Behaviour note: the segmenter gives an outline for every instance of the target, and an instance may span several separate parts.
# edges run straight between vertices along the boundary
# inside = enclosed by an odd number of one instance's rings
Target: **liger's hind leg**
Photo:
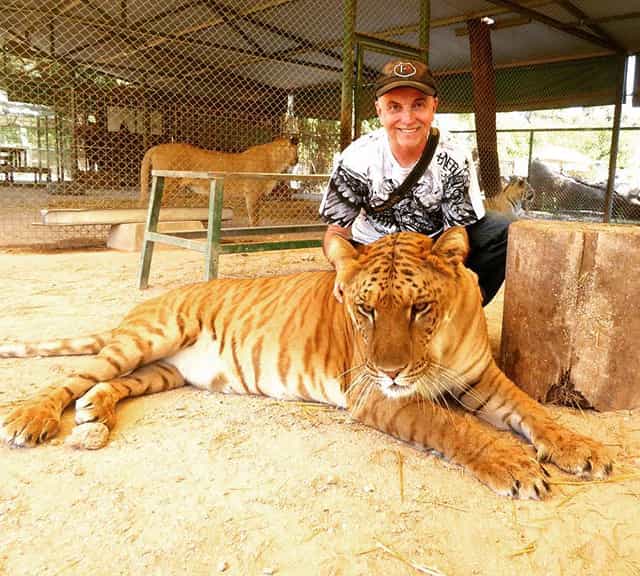
[[[259,210],[260,212],[260,206],[257,192],[244,190],[244,193],[247,212],[249,223],[251,227],[258,225],[260,217]]]
[[[165,391],[183,386],[185,381],[181,373],[172,365],[158,361],[139,369],[124,377],[117,378],[107,382],[102,382],[94,386],[85,394],[76,400],[76,409],[75,420],[78,425],[89,422],[99,422],[106,425],[110,430],[114,428],[116,420],[115,411],[117,403],[125,398],[145,395]]]

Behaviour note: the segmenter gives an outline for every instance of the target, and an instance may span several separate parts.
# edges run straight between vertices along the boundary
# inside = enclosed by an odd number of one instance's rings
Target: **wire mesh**
[[[91,244],[104,242],[107,226],[33,227],[41,208],[145,208],[149,169],[241,171],[319,173],[329,170],[339,137],[338,110],[341,66],[339,26],[333,36],[321,37],[316,25],[305,18],[304,2],[279,1],[191,2],[133,0],[116,3],[95,1],[70,3],[10,2],[8,16],[0,26],[2,111],[0,123],[2,209],[0,244]],[[224,203],[234,211],[232,225],[318,222],[319,184],[270,181],[257,189],[255,181],[228,187]],[[205,206],[208,197],[190,180],[169,181],[162,203],[168,206]],[[314,58],[301,64],[298,53],[311,51]],[[304,117],[296,113],[297,99],[306,108]],[[247,200],[258,196],[258,207]],[[340,2],[333,7],[339,19]],[[142,164],[146,153],[151,162]]]
[[[338,0],[320,3],[309,0],[145,0],[48,2],[9,0],[3,9],[0,38],[0,245],[45,244],[60,246],[103,243],[108,226],[33,226],[43,208],[130,208],[147,206],[140,175],[146,153],[155,149],[158,168],[213,170],[282,171],[316,174],[329,172],[339,149],[343,67],[344,9],[352,4]],[[527,176],[536,193],[530,207],[535,213],[601,218],[608,173],[617,67],[612,58],[604,56],[561,62],[532,61],[516,38],[524,28],[543,35],[542,25],[516,19],[494,7],[496,24],[476,39],[467,14],[443,17],[444,5],[433,4],[428,59],[440,85],[437,125],[474,151],[486,196],[496,195],[511,176]],[[371,86],[380,68],[397,51],[416,55],[425,36],[419,22],[422,4],[419,0],[399,0],[392,11],[382,0],[359,0],[355,19],[356,45],[363,63],[355,87],[354,136],[376,127]],[[317,222],[322,183],[276,181],[253,193],[258,205],[253,215],[244,191],[230,192],[224,203],[233,209],[232,226]],[[613,218],[637,220],[640,204],[638,108],[626,108],[623,114]],[[170,206],[204,206],[207,198],[183,180],[167,187],[163,200]],[[279,139],[297,139],[296,156],[273,165]],[[373,38],[388,48],[372,52],[361,39]],[[510,44],[509,52],[490,49],[500,41]]]

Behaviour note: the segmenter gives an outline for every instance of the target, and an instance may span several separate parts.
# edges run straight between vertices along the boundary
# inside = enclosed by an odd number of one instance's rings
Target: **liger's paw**
[[[611,456],[606,448],[599,442],[565,429],[561,429],[548,432],[535,440],[534,445],[536,449],[538,460],[552,462],[561,469],[567,472],[586,478],[604,479],[611,473],[613,465]]]
[[[103,387],[99,384],[92,388],[81,397],[76,400],[75,422],[78,424],[93,423],[100,423],[105,425],[110,431],[114,428],[116,421],[116,399],[108,387]]]
[[[30,446],[43,442],[57,434],[60,422],[60,412],[53,403],[47,400],[41,401],[28,401],[12,410],[2,417],[0,424],[0,437],[10,445],[19,447]]]
[[[482,456],[468,466],[478,479],[487,485],[498,494],[509,497],[523,499],[543,499],[549,494],[550,488],[547,481],[549,474],[525,447],[509,442],[496,443],[486,450]]]

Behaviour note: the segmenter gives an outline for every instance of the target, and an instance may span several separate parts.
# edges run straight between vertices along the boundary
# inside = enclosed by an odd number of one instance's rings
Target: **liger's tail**
[[[48,356],[91,355],[96,354],[112,340],[114,331],[111,330],[92,335],[73,338],[65,338],[46,341],[26,342],[12,342],[0,343],[0,357],[25,357]]]

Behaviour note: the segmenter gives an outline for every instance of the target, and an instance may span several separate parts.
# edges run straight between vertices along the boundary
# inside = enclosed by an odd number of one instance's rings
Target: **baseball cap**
[[[434,79],[428,67],[423,62],[408,60],[396,60],[388,62],[383,68],[380,75],[375,84],[375,97],[377,98],[382,95],[391,90],[400,87],[413,87],[429,95],[435,96],[437,93],[437,87]]]

